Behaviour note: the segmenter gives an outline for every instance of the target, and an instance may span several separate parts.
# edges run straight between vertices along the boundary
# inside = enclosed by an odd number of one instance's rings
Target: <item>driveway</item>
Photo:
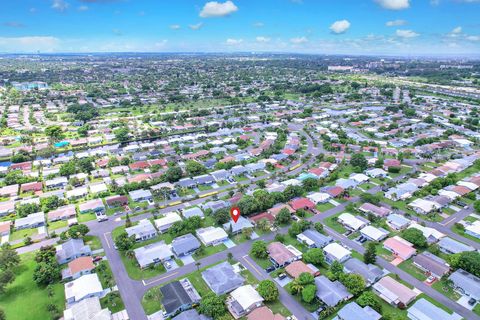
[[[179,258],[183,263],[185,265],[192,263],[196,262],[195,261],[192,255],[189,255],[180,257]]]
[[[228,239],[223,242],[228,249],[235,247],[237,245],[230,239]]]

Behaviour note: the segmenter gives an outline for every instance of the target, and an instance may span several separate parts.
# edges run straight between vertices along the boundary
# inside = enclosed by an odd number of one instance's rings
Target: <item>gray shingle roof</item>
[[[199,248],[201,244],[200,243],[198,239],[190,233],[173,239],[172,244],[171,242],[172,249],[176,255],[182,255],[193,251]]]
[[[241,286],[244,282],[244,278],[238,274],[234,272],[233,268],[228,262],[224,262],[206,270],[202,272],[202,277],[213,292],[214,291],[217,295],[225,294]]]

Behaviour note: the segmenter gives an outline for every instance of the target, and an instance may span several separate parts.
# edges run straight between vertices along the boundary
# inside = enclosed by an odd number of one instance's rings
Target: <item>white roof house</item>
[[[328,201],[331,197],[329,194],[321,192],[316,192],[309,195],[307,195],[307,198],[316,204],[321,203]]]
[[[474,190],[478,189],[478,185],[477,185],[474,183],[466,181],[459,181],[457,184],[461,186],[463,186],[473,191]]]
[[[364,221],[356,217],[349,213],[344,213],[338,216],[338,222],[350,229],[356,231],[368,224]]]
[[[480,220],[476,220],[471,224],[465,226],[465,230],[467,234],[471,235],[477,238],[480,238]]]
[[[418,198],[413,201],[408,205],[418,213],[426,214],[431,212],[440,208],[440,206],[438,203],[431,201]]]
[[[337,243],[333,242],[324,247],[325,259],[326,257],[327,262],[331,263],[335,260],[341,262],[348,260],[349,259],[351,255],[351,251],[345,248],[341,245]]]
[[[168,260],[172,258],[173,254],[170,247],[163,242],[159,242],[151,244],[135,249],[134,252],[135,256],[140,266],[140,268],[144,268],[152,264],[159,263]]]
[[[163,232],[169,229],[173,223],[178,222],[176,221],[180,221],[183,219],[175,212],[168,212],[164,217],[154,220],[155,225],[160,232]]]
[[[64,320],[111,320],[112,318],[111,312],[108,308],[102,309],[100,302],[98,297],[91,297],[83,300],[75,304],[69,308],[64,311]]]
[[[78,198],[86,196],[88,193],[88,188],[85,186],[81,187],[80,187],[67,191],[66,193],[66,197],[69,199],[74,198]]]
[[[205,228],[197,229],[196,232],[197,236],[202,243],[206,246],[219,244],[220,243],[228,239],[228,235],[223,228],[210,226]]]
[[[96,194],[108,191],[108,189],[105,183],[99,183],[97,184],[93,184],[88,187],[90,187],[90,191],[92,194]]]
[[[93,273],[84,275],[77,279],[72,281],[65,284],[65,296],[68,305],[72,305],[86,298],[96,296],[100,297],[103,293],[103,289],[97,274]]]
[[[246,285],[238,288],[231,292],[230,296],[231,300],[230,305],[231,306],[230,310],[238,316],[241,316],[248,313],[257,307],[261,306],[264,300],[260,295],[253,287],[252,285]]]
[[[354,180],[360,184],[366,182],[370,179],[367,175],[361,173],[358,173],[350,175],[350,179]]]
[[[375,226],[368,225],[361,229],[360,232],[364,237],[373,241],[380,241],[387,237],[389,233],[385,230],[374,227]]]
[[[423,234],[429,243],[437,242],[438,241],[442,238],[446,236],[446,235],[435,229],[430,227],[423,226],[415,222],[412,222],[408,228],[414,228],[420,230]]]
[[[439,190],[438,194],[442,196],[444,196],[450,199],[450,200],[454,200],[461,196],[457,193],[452,191],[441,189],[443,190]]]

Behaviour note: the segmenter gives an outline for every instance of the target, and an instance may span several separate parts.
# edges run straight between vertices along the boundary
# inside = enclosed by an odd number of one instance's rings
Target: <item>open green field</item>
[[[54,304],[60,312],[64,309],[65,301],[64,287],[62,283],[57,283],[52,286],[53,295],[50,298],[45,287],[38,287],[32,279],[33,272],[36,264],[34,260],[34,254],[30,253],[21,256],[21,265],[15,270],[16,278],[14,282],[6,287],[6,292],[0,295],[0,308],[4,310],[7,319],[17,320],[46,319],[55,319],[47,309],[47,305]]]

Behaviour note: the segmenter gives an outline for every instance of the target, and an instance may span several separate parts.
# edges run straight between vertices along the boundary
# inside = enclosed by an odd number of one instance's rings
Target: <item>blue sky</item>
[[[20,0],[10,1],[4,0],[1,5],[0,20],[0,52],[179,52],[218,52],[253,51],[346,54],[400,54],[405,55],[428,54],[480,54],[480,0],[230,0],[211,1],[189,0]]]

